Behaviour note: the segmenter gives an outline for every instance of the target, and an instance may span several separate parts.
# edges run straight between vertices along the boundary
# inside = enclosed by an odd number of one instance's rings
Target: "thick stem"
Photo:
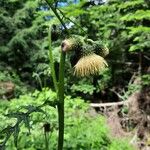
[[[48,141],[49,137],[48,139],[49,136],[47,132],[44,133],[45,139],[45,150],[49,150],[49,139]]]
[[[58,145],[58,150],[63,150],[64,133],[64,79],[65,63],[65,58],[66,54],[63,52],[61,52],[61,56],[59,70],[59,80],[58,95],[59,99],[58,108],[58,116],[59,126],[59,130]]]
[[[60,64],[59,69],[59,82],[57,87],[57,84],[56,75],[54,67],[54,63],[53,58],[51,44],[51,30],[49,30],[49,36],[48,34],[49,40],[49,54],[51,65],[50,63],[51,67],[52,74],[55,90],[57,92],[59,100],[58,105],[58,117],[59,127],[58,144],[58,150],[62,150],[63,148],[64,132],[64,78],[65,62],[65,58],[66,54],[63,52],[61,52]]]
[[[59,70],[59,81],[57,89],[58,89],[57,94],[59,99],[58,106],[58,113],[59,129],[58,146],[58,150],[63,150],[64,133],[64,78],[65,62],[65,58],[66,54],[63,52],[61,52],[61,56]],[[60,22],[63,26],[67,33],[68,35],[69,33],[65,24],[62,19],[58,13],[56,9],[51,2],[52,1],[46,0],[45,0],[49,6]]]

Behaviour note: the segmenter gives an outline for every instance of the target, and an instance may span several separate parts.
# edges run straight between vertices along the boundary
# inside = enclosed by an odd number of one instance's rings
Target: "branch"
[[[91,103],[90,106],[95,108],[96,107],[106,107],[119,106],[127,105],[129,102],[130,101],[122,101],[120,102],[105,103]]]
[[[56,9],[59,10],[59,11],[62,15],[64,18],[68,20],[74,24],[78,27],[85,33],[86,32],[82,29],[84,28],[80,28],[82,27],[75,22],[69,18],[65,16],[63,12],[58,8]]]
[[[68,34],[68,32],[67,28],[65,24],[59,15],[56,9],[56,8],[53,7],[51,3],[47,0],[45,0],[49,6],[56,16],[66,31]]]
[[[138,63],[134,62],[126,62],[114,60],[111,59],[107,61],[114,64],[121,64],[130,65],[128,66],[133,65],[138,65]]]
[[[124,102],[125,100],[126,99],[114,90],[112,89],[109,90],[111,91],[117,95],[118,97],[119,98],[123,100]]]
[[[150,58],[148,56],[144,55],[144,57],[148,60],[150,60]]]

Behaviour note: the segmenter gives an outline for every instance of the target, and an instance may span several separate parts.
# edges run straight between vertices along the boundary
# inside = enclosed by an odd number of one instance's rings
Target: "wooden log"
[[[120,101],[122,102],[118,102],[106,103],[90,103],[90,106],[95,108],[96,107],[106,107],[119,106],[128,105],[129,101]]]

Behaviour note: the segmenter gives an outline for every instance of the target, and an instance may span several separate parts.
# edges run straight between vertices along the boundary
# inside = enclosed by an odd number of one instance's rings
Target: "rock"
[[[0,84],[0,98],[3,99],[10,99],[14,97],[15,85],[13,82],[9,81],[1,81]]]

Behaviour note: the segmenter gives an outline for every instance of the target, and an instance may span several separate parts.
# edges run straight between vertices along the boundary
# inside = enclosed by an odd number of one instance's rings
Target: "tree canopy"
[[[95,102],[99,103],[124,101],[137,91],[144,91],[145,95],[140,97],[148,97],[148,89],[150,85],[150,4],[148,0],[82,0],[1,0],[0,3],[0,100],[13,100],[9,104],[5,103],[3,109],[0,105],[0,112],[11,111],[11,105],[21,109],[26,109],[27,113],[21,112],[19,115],[13,114],[20,122],[23,122],[26,127],[30,128],[30,113],[38,108],[38,112],[43,112],[43,106],[46,110],[47,106],[55,107],[53,101],[56,97],[61,99],[64,95],[59,93],[56,89],[63,88],[66,99],[75,101],[75,107],[72,102],[67,102],[65,112],[69,113],[65,119],[67,123],[65,133],[65,146],[66,150],[72,148],[68,141],[70,140],[75,149],[99,149],[96,147],[101,146],[105,149],[110,148],[110,150],[116,149],[117,141],[109,139],[103,126],[102,129],[97,128],[98,123],[89,117],[87,119],[92,122],[88,128],[86,120],[87,107],[80,99],[88,100],[92,103]],[[56,120],[56,113],[51,109],[52,113],[45,111],[48,115],[52,115],[52,125],[54,129],[52,132],[53,148],[56,146],[56,133],[57,129]],[[68,48],[65,65],[64,88],[58,81],[64,74],[59,72],[64,65],[61,65],[62,51]],[[98,142],[99,134],[88,143],[90,133],[95,128],[103,135]],[[148,98],[144,98],[144,102],[140,109],[146,111],[144,113],[148,114],[149,103]],[[26,105],[33,101],[37,99],[38,106],[30,106],[22,108],[21,102],[27,100]],[[13,127],[14,137],[18,138],[20,129],[17,123]],[[38,122],[38,115],[36,115],[32,125],[38,128],[41,126],[34,124]],[[37,140],[40,146],[36,146],[29,140],[34,148],[38,148],[42,145],[39,139]],[[80,134],[81,130],[86,130],[87,127],[90,131],[85,134]],[[125,117],[126,113],[126,106],[120,111]],[[75,127],[79,128],[79,131],[71,131],[71,125]],[[85,118],[77,118],[78,115],[83,113]],[[72,125],[70,121],[74,121],[71,115],[75,116],[75,123]],[[54,72],[56,72],[56,83],[54,84]],[[121,149],[130,149],[127,144]],[[48,90],[49,89],[52,96],[52,104]],[[40,121],[47,125],[40,115]],[[98,122],[106,122],[99,117]],[[4,123],[0,123],[0,129],[4,127]],[[19,99],[20,101],[19,106],[15,103]],[[128,127],[134,129],[133,124]],[[0,114],[0,118],[6,118]],[[11,142],[7,145],[11,148]],[[50,50],[52,50],[52,54],[50,56]],[[46,100],[50,100],[47,105]],[[36,134],[34,138],[41,134]],[[74,107],[77,113],[73,111]],[[6,120],[9,130],[9,124]],[[83,124],[81,127],[79,121]],[[8,138],[10,136],[5,132]],[[51,119],[47,119],[49,123]],[[34,114],[31,120],[34,119]],[[17,145],[17,140],[14,144]],[[76,99],[75,97],[82,97]],[[77,140],[75,137],[77,134]]]

